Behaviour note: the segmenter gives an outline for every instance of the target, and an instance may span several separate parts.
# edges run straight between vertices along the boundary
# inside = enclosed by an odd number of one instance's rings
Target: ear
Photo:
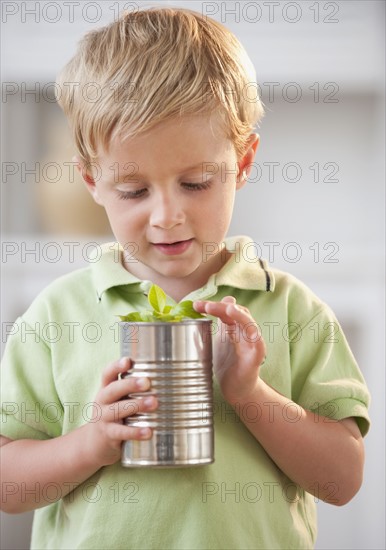
[[[258,134],[254,133],[250,135],[247,143],[244,155],[243,156],[238,163],[239,167],[239,174],[237,180],[236,188],[238,189],[242,188],[245,184],[247,180],[252,167],[253,160],[255,156],[257,148],[259,144],[260,138]]]
[[[86,165],[83,160],[76,156],[75,155],[72,159],[73,162],[76,163],[76,166],[88,190],[92,196],[95,202],[103,207],[103,203],[99,196],[98,190],[95,183],[95,179],[94,179],[90,169],[88,170]]]

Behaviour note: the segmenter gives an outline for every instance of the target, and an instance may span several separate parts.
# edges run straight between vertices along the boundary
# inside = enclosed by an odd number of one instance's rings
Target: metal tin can
[[[214,463],[213,398],[212,375],[212,321],[208,319],[194,319],[178,322],[121,322],[121,355],[131,358],[134,362],[132,368],[124,376],[148,377],[152,385],[148,393],[156,395],[159,405],[155,412],[142,412],[128,416],[125,420],[126,425],[136,427],[150,427],[153,431],[152,439],[143,441],[133,440],[123,442],[121,464],[126,467],[179,467]],[[129,397],[142,396],[146,393],[132,393]]]

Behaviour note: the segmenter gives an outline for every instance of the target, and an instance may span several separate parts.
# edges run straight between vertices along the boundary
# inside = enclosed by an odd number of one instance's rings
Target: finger
[[[123,437],[122,440],[146,440],[151,439],[153,432],[151,428],[145,427],[137,428],[125,426],[123,427],[126,428],[126,432]]]
[[[256,322],[252,317],[248,309],[239,306],[235,304],[227,305],[226,313],[233,321],[239,325],[242,331],[246,336],[249,341],[255,340],[262,337],[258,326]]]
[[[103,416],[106,421],[116,422],[136,414],[154,411],[158,406],[157,398],[153,395],[150,395],[146,397],[135,399],[123,400],[109,405],[107,416]]]
[[[98,395],[98,401],[102,404],[110,404],[122,399],[132,393],[145,392],[150,389],[150,382],[148,378],[129,376],[128,377],[113,381],[101,389]]]
[[[205,313],[205,306],[207,302],[203,301],[193,301],[193,307],[197,312],[201,313]]]
[[[261,338],[261,335],[257,324],[246,307],[238,305],[233,302],[207,302],[204,302],[205,306],[205,312],[218,317],[226,327],[221,328],[223,334],[224,330],[229,336],[230,340],[236,342],[242,333],[248,342],[254,342]]]
[[[123,424],[111,423],[108,428],[108,437],[112,440],[120,441],[137,440],[147,440],[151,438],[153,433],[151,428],[145,427],[135,427],[127,426]]]
[[[232,319],[236,322],[243,324],[247,322],[254,321],[248,309],[244,307],[237,304],[227,304],[226,306],[225,313]]]
[[[194,303],[197,304],[196,310],[202,313],[206,313],[217,317],[223,322],[230,325],[234,324],[234,320],[227,313],[227,308],[235,304],[229,304],[226,302],[199,301]]]
[[[236,299],[232,296],[227,296],[225,297],[220,301],[224,303],[224,302],[229,303],[234,303],[234,304],[236,303]]]
[[[126,372],[131,368],[133,363],[131,359],[127,357],[123,357],[118,360],[113,362],[104,369],[102,373],[102,382],[101,380],[102,387],[106,386],[118,378],[119,374]]]
[[[222,298],[221,302],[217,302],[206,300],[198,300],[193,303],[194,308],[201,311],[205,311],[208,304],[213,304],[217,305],[222,304],[228,305],[226,304],[237,304],[236,299],[232,296],[227,296],[223,298]],[[243,306],[239,305],[237,306],[239,307],[247,311],[249,310]]]

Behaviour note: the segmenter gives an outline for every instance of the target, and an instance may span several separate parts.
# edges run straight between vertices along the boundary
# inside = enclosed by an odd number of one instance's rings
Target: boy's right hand
[[[126,398],[130,393],[145,392],[150,389],[150,382],[148,378],[140,378],[132,376],[126,378],[118,379],[119,375],[127,372],[131,366],[131,359],[122,357],[105,368],[102,374],[102,385],[94,400],[92,419],[89,422],[87,430],[86,443],[89,447],[91,454],[95,459],[100,467],[113,464],[121,458],[121,447],[122,441],[131,440],[144,440],[152,438],[152,430],[148,428],[136,428],[123,425],[123,419],[136,413],[154,411],[158,405],[155,395],[143,396],[134,399]]]

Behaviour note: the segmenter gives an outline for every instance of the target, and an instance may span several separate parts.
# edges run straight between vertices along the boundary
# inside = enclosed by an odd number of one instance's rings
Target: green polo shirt
[[[125,469],[119,463],[104,467],[65,497],[35,512],[31,548],[42,549],[153,549],[308,549],[313,547],[316,536],[315,499],[285,476],[243,424],[242,417],[259,420],[259,405],[252,403],[237,413],[224,401],[215,380],[215,463],[206,466],[170,469]],[[118,315],[147,306],[147,292],[152,282],[138,280],[122,266],[120,245],[112,243],[103,246],[88,267],[56,280],[39,295],[24,315],[16,321],[8,340],[2,364],[2,408],[1,434],[10,438],[47,439],[65,434],[90,420],[92,402],[100,386],[102,369],[119,357]],[[246,237],[226,239],[226,248],[234,254],[221,270],[210,277],[206,285],[188,295],[184,299],[212,299],[218,301],[227,295],[233,295],[241,305],[247,306],[260,327],[267,346],[267,360],[261,368],[261,377],[279,392],[308,409],[334,419],[355,417],[363,435],[368,431],[368,391],[341,329],[332,311],[304,285],[289,274],[273,269],[252,254],[253,242]],[[56,493],[54,480],[46,495]],[[288,421],[294,421],[289,410]],[[275,415],[274,403],[269,405]]]

